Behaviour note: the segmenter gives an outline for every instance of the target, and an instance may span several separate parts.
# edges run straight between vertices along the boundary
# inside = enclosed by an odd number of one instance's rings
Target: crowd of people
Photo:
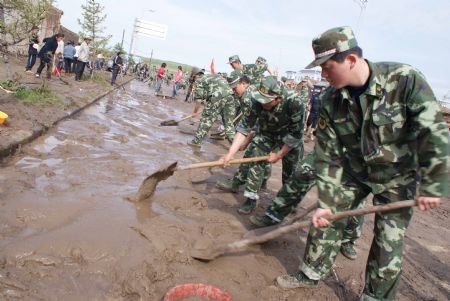
[[[237,209],[240,214],[252,214],[259,199],[259,193],[271,175],[271,165],[282,160],[281,188],[263,215],[250,215],[250,222],[259,228],[279,224],[294,209],[313,186],[318,188],[318,209],[314,212],[301,267],[296,274],[276,277],[277,284],[284,289],[316,286],[331,270],[339,251],[351,261],[357,257],[355,243],[360,236],[364,219],[353,217],[331,222],[326,218],[332,214],[365,206],[368,196],[372,193],[374,205],[387,204],[415,198],[420,210],[435,208],[440,204],[441,198],[448,195],[448,130],[432,90],[421,73],[409,65],[390,62],[376,63],[366,60],[350,26],[329,29],[311,42],[316,59],[305,68],[321,67],[322,76],[328,83],[329,87],[315,86],[307,81],[294,86],[284,84],[271,75],[265,58],[259,57],[254,64],[242,64],[238,55],[228,58],[232,71],[229,76],[210,74],[196,68],[192,72],[188,94],[195,102],[193,116],[202,114],[194,138],[187,144],[198,149],[214,123],[220,117],[224,129],[221,135],[210,134],[211,138],[220,137],[229,141],[229,150],[221,159],[226,166],[237,152],[245,150],[244,157],[268,156],[268,160],[241,164],[232,178],[219,181],[216,187],[237,194],[243,185],[245,201]],[[374,237],[367,260],[365,284],[360,300],[394,300],[399,284],[402,267],[404,235],[413,214],[413,207],[375,214]],[[304,156],[305,135],[311,136],[316,128],[314,151]],[[157,84],[155,92],[159,92],[166,67],[164,63],[157,73]]]
[[[102,53],[97,54],[94,61],[92,57],[93,55],[91,47],[92,38],[88,36],[84,37],[82,41],[76,44],[72,41],[64,42],[65,35],[62,33],[58,33],[52,36],[41,39],[38,34],[39,30],[38,26],[33,26],[30,32],[29,37],[28,57],[25,69],[25,72],[33,74],[32,70],[38,57],[40,62],[34,74],[36,78],[41,77],[42,71],[46,68],[47,74],[47,78],[50,78],[52,73],[56,76],[61,76],[62,72],[66,75],[74,74],[75,81],[81,81],[86,68],[87,67],[91,73],[93,69],[102,70],[105,68],[105,59]],[[123,61],[121,57],[122,52],[118,51],[111,59],[112,63],[111,70],[112,72],[111,85],[115,85],[117,75],[123,68]]]

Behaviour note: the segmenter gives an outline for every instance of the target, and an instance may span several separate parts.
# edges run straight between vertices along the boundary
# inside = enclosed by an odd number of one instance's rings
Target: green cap
[[[240,61],[240,59],[238,55],[232,55],[234,56],[230,56],[229,59],[229,64],[234,63],[232,62]]]
[[[312,41],[312,47],[315,54],[315,60],[305,67],[307,69],[313,68],[322,64],[332,57],[334,55],[345,51],[358,46],[358,44],[352,29],[347,26],[343,26],[330,29],[323,33]]]
[[[200,74],[198,75],[202,75],[205,73],[201,70],[204,70],[194,66],[191,71],[191,78],[190,76],[191,80],[195,75]]]
[[[228,77],[227,76],[227,81],[231,88],[235,88],[239,81],[242,75],[242,71],[238,69],[237,69],[233,71],[232,71]]]
[[[257,101],[262,104],[266,104],[270,102],[275,98],[281,95],[281,90],[280,85],[277,80],[274,76],[268,76],[264,78],[263,79],[258,88],[258,90],[254,90],[252,93],[252,98],[253,98]]]
[[[261,62],[262,64],[266,64],[267,60],[263,57],[259,56],[257,59],[257,61]]]

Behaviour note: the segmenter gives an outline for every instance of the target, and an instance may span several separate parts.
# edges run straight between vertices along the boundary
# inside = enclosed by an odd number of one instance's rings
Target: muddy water
[[[130,202],[144,178],[153,172],[176,161],[183,164],[215,160],[227,150],[227,142],[207,140],[201,150],[193,149],[185,144],[192,136],[185,134],[196,128],[187,122],[179,127],[159,127],[160,122],[169,119],[179,119],[192,111],[192,105],[184,103],[181,96],[176,100],[156,98],[147,86],[134,81],[124,90],[118,90],[93,105],[74,118],[62,122],[54,129],[22,149],[22,153],[13,158],[0,169],[0,299],[51,300],[160,300],[170,288],[181,283],[200,282],[216,285],[231,294],[234,300],[335,300],[341,296],[340,284],[329,283],[315,291],[282,291],[273,285],[273,279],[278,275],[296,271],[304,245],[305,231],[270,243],[255,253],[245,253],[219,259],[207,264],[192,260],[189,255],[190,248],[199,238],[212,240],[227,241],[241,238],[249,226],[247,218],[236,214],[236,208],[243,199],[241,195],[223,193],[214,188],[215,182],[232,174],[232,170],[215,169],[176,172],[173,176],[159,184],[151,202]],[[350,289],[342,300],[354,300],[361,289],[364,260],[363,255],[358,263],[345,270],[346,260],[338,261],[337,271],[343,274],[345,283]],[[274,174],[269,183],[270,191],[262,194],[261,212],[280,185],[279,166],[275,166]],[[445,262],[448,248],[445,244],[432,255]],[[433,228],[441,235],[449,232],[444,220]],[[439,269],[438,262],[433,262],[437,271],[427,278],[445,275],[445,265]],[[370,244],[370,231],[366,230],[368,236],[361,240],[361,249],[366,250]],[[435,296],[444,297],[446,287],[441,285]],[[424,260],[423,267],[431,264]],[[422,250],[415,244],[415,250]],[[314,198],[313,191],[309,200]]]

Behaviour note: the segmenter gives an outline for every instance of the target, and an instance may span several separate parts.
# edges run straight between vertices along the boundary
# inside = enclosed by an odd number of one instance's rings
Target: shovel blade
[[[178,125],[178,122],[174,120],[165,120],[167,121],[163,121],[159,124],[162,126],[174,126]]]
[[[140,202],[151,197],[156,189],[156,187],[160,181],[166,180],[168,178],[173,175],[175,171],[177,166],[177,161],[168,166],[157,171],[152,174],[146,178],[145,178],[140,187],[137,194],[136,199],[137,202]]]

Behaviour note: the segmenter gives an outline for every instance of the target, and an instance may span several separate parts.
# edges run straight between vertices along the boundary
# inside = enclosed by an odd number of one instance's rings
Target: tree
[[[30,30],[33,25],[39,25],[44,20],[49,9],[53,2],[53,0],[0,0],[0,50],[4,51],[7,50],[8,46],[14,45],[21,42],[26,39]]]
[[[53,2],[53,0],[0,0],[0,51],[2,54],[5,66],[7,80],[11,80],[11,73],[7,51],[8,51],[8,47],[19,43],[26,39],[33,25],[39,25],[46,17],[47,13]]]
[[[112,49],[113,53],[116,53],[120,51],[121,52],[124,54],[126,54],[126,53],[123,48],[121,44],[122,43],[116,43],[113,47]]]
[[[92,46],[94,55],[97,54],[99,49],[105,48],[111,36],[104,36],[102,35],[105,28],[102,24],[105,20],[107,16],[106,14],[102,14],[104,7],[99,4],[96,0],[87,0],[86,5],[81,5],[82,11],[82,20],[78,19],[78,22],[83,32],[78,33],[81,37],[90,36],[92,39]]]

